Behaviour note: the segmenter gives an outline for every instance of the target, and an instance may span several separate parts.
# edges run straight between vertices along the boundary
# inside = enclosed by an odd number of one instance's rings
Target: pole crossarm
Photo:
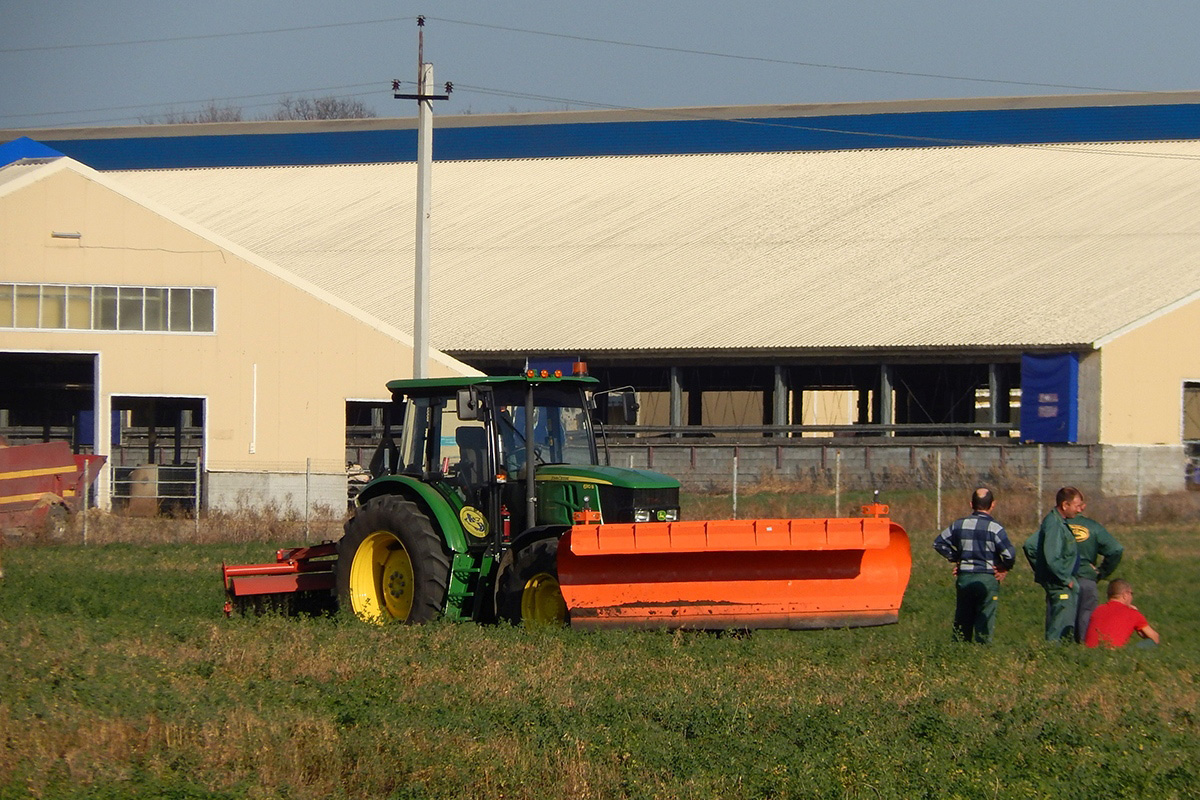
[[[420,94],[407,94],[397,93],[393,95],[395,99],[407,99],[420,101],[441,100],[449,100],[449,94],[438,95]]]

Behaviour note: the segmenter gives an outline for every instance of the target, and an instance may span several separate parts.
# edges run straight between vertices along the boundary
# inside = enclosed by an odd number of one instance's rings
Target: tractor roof
[[[400,379],[387,382],[387,388],[393,392],[413,396],[442,395],[473,386],[525,386],[531,384],[563,384],[584,387],[593,387],[599,383],[598,379],[588,376],[573,375],[557,377],[553,375],[544,376],[537,374],[533,375],[499,376],[459,376],[419,379]]]

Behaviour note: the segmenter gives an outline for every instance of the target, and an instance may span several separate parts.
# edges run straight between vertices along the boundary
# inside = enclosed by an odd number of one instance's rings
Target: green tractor
[[[870,516],[859,519],[680,521],[679,481],[659,473],[600,465],[592,419],[596,397],[609,394],[607,406],[630,425],[635,407],[633,391],[601,392],[592,377],[530,370],[523,376],[399,380],[388,383],[402,427],[398,443],[387,429],[371,463],[372,481],[362,489],[339,542],[278,551],[275,564],[223,566],[227,613],[238,607],[343,607],[367,621],[421,623],[440,617],[460,620],[546,623],[590,627],[800,628],[894,623],[911,566],[907,536],[881,506],[863,508]]]
[[[403,431],[397,448],[387,434],[372,463],[373,481],[357,496],[358,508],[338,545],[337,600],[364,618],[424,622],[440,615],[454,619],[562,622],[567,618],[555,566],[559,539],[586,516],[616,522],[678,519],[679,482],[661,474],[599,465],[589,400],[597,380],[584,376],[559,377],[532,372],[526,376],[405,380],[388,383],[395,397],[404,399]]]
[[[598,382],[589,376],[530,371],[524,376],[397,380],[389,383],[394,405],[386,419],[403,420],[398,444],[387,429],[370,465],[373,478],[356,497],[356,508],[338,544],[281,551],[276,565],[225,566],[225,580],[232,606],[259,605],[272,597],[300,593],[309,606],[326,606],[330,598],[366,620],[420,623],[442,616],[453,619],[564,622],[567,616],[555,565],[559,540],[575,523],[675,521],[679,513],[679,481],[658,473],[599,465],[591,415]],[[614,409],[630,415],[635,409],[632,391],[614,395]],[[296,572],[271,572],[290,562]]]

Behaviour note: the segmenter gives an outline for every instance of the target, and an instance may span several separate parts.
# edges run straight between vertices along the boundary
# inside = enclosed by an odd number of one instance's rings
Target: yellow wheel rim
[[[359,617],[371,622],[382,623],[389,619],[407,621],[412,609],[414,580],[412,561],[398,538],[391,531],[376,531],[365,538],[356,550],[350,567],[349,588],[352,608]]]
[[[521,599],[521,618],[527,624],[564,625],[567,618],[567,610],[558,580],[552,575],[544,572],[533,576],[526,582]]]

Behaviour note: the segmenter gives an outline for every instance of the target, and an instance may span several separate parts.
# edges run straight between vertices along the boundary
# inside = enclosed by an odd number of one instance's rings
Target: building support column
[[[893,395],[892,372],[890,365],[881,363],[879,377],[879,397],[878,401],[879,415],[878,423],[886,425],[894,424],[895,414]],[[885,432],[884,436],[892,436],[894,432]]]
[[[681,426],[685,424],[683,412],[683,398],[682,381],[679,367],[672,365],[669,369],[669,426]],[[679,438],[682,434],[674,433],[671,438]]]
[[[687,413],[687,425],[699,426],[703,424],[703,391],[700,379],[693,369],[692,380],[688,388]]]
[[[991,411],[990,416],[990,422],[994,424],[1005,424],[1011,422],[1010,387],[1003,369],[1003,365],[992,363],[989,366],[989,399]]]
[[[789,425],[788,413],[790,404],[789,379],[787,368],[776,365],[774,369],[774,381],[772,397],[773,401],[772,417],[771,424],[776,425]],[[787,437],[785,433],[776,433],[777,437]]]
[[[790,409],[792,424],[797,425],[804,425],[804,391],[803,384],[798,386],[792,385],[790,389]],[[794,438],[803,438],[803,433],[795,433]],[[791,384],[795,374],[789,374],[789,384]]]
[[[100,373],[99,356],[93,356],[93,412],[94,416],[93,437],[93,454],[107,456],[106,465],[99,471],[99,475],[92,488],[98,509],[111,512],[113,487],[111,478],[114,467],[112,455],[112,397],[104,392]]]

